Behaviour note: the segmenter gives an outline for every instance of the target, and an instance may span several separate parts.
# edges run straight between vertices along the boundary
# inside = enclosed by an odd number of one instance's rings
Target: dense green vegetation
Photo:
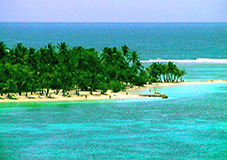
[[[182,77],[186,74],[185,70],[180,70],[173,62],[170,62],[166,63],[153,63],[148,67],[146,69],[147,75],[149,82],[178,82],[180,78],[180,81],[183,81]]]
[[[176,82],[185,75],[185,70],[180,70],[176,65],[170,62],[166,64],[158,63],[154,63],[145,69],[142,65],[137,53],[138,52],[132,51],[126,46],[122,46],[120,50],[115,47],[111,48],[105,47],[100,53],[93,48],[87,49],[80,46],[71,48],[65,43],[60,43],[55,47],[51,43],[46,46],[39,49],[25,47],[22,43],[19,43],[11,49],[6,46],[4,42],[0,42],[0,94],[12,92],[21,94],[23,92],[31,92],[31,94],[39,89],[43,94],[45,88],[45,94],[48,95],[50,88],[56,90],[56,95],[61,91],[65,92],[76,88],[76,93],[79,94],[79,90],[89,90],[91,94],[95,90],[100,89],[104,94],[109,88],[116,92],[123,90],[128,86],[134,86],[132,85],[142,86],[148,82],[156,82],[160,81],[169,82]]]

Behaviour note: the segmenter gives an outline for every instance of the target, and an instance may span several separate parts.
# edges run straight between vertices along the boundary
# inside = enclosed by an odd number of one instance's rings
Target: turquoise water
[[[192,81],[198,81],[196,80],[202,81],[216,79],[227,79],[227,64],[204,64],[200,63],[200,64],[187,63],[185,64],[176,64],[180,67],[185,69],[187,73],[184,77],[185,80]]]
[[[160,92],[167,94],[169,98],[164,100],[157,98],[126,99],[118,100],[67,102],[37,103],[0,103],[0,159],[6,160],[65,159],[202,159],[227,159],[227,83],[210,83],[208,84],[191,84],[160,88],[155,88]],[[56,44],[61,41],[65,41],[71,46],[77,46],[94,47],[99,50],[106,46],[120,46],[126,43],[131,48],[139,52],[141,59],[147,60],[152,58],[175,59],[214,58],[227,58],[227,23],[191,24],[186,23],[180,24],[149,23],[143,24],[112,24],[54,23],[0,23],[0,41],[3,41],[10,47],[21,41],[27,46],[38,47],[44,46],[49,42]],[[185,80],[194,80],[227,79],[227,64],[215,63],[179,63],[178,65],[186,70]],[[138,93],[150,93],[149,90],[142,90]],[[150,64],[144,62],[145,66]]]
[[[173,87],[157,88],[159,91],[164,92],[171,97],[165,100],[144,98],[139,100],[121,100],[95,101],[88,103],[84,102],[44,103],[24,103],[6,104],[0,110],[0,159],[81,159],[181,159],[226,159],[227,155],[227,114],[226,110],[227,92],[227,87],[226,83],[213,83],[209,84],[196,84],[181,85]],[[144,90],[143,93],[148,93],[148,90]]]

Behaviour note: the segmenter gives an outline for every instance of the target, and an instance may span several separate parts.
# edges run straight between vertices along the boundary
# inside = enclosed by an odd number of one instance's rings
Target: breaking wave
[[[220,63],[224,64],[226,63],[227,65],[227,59],[216,59],[202,58],[199,58],[195,59],[184,59],[178,60],[180,59],[176,60],[178,59],[153,59],[145,60],[141,60],[141,62],[146,63],[151,63],[156,62],[165,63],[171,61],[169,62],[180,63]]]

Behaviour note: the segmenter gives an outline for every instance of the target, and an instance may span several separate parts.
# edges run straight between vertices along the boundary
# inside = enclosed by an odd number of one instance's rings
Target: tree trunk
[[[90,93],[92,96],[92,91],[93,91],[92,87],[90,87]]]
[[[164,74],[163,77],[164,82],[166,82],[166,78]]]
[[[169,82],[169,75],[166,75],[166,82]]]
[[[170,78],[170,82],[173,82],[173,75],[171,74]]]
[[[80,88],[76,87],[76,95],[79,95],[79,89]]]
[[[19,96],[21,96],[21,92],[19,92]]]
[[[58,95],[59,91],[59,89],[56,90],[56,95]]]
[[[46,92],[46,96],[48,96],[49,92],[49,88],[47,88]]]

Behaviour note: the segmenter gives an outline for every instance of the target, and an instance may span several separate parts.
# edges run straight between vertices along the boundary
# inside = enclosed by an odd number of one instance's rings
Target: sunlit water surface
[[[159,98],[150,98],[95,101],[39,103],[0,103],[0,159],[7,160],[66,159],[202,159],[227,159],[227,83],[211,83],[209,84],[191,84],[160,88],[156,88],[158,92],[164,93],[170,97],[164,100]],[[42,47],[51,42],[55,45],[60,42],[66,42],[71,46],[95,47],[100,52],[105,46],[121,48],[120,46],[126,44],[129,48],[138,52],[141,59],[146,60],[159,58],[164,59],[188,59],[203,58],[222,59],[227,58],[227,34],[226,23],[146,23],[94,23],[0,23],[0,39],[6,43],[9,47],[13,47],[16,43],[21,42],[28,47]],[[187,71],[184,79],[190,81],[204,81],[214,79],[227,79],[227,64],[213,63],[180,63],[176,64]],[[150,93],[149,89],[138,91],[138,93]],[[144,63],[145,67],[151,63]]]
[[[227,99],[227,83],[212,83],[208,84],[193,84],[181,85],[155,89],[170,96],[165,100],[157,98],[130,99],[97,101],[39,103],[11,103],[1,104],[0,113],[0,159],[77,159],[81,158],[86,159],[185,159],[225,159],[227,156],[227,107],[226,103]],[[137,93],[150,93],[150,90],[142,90]]]

